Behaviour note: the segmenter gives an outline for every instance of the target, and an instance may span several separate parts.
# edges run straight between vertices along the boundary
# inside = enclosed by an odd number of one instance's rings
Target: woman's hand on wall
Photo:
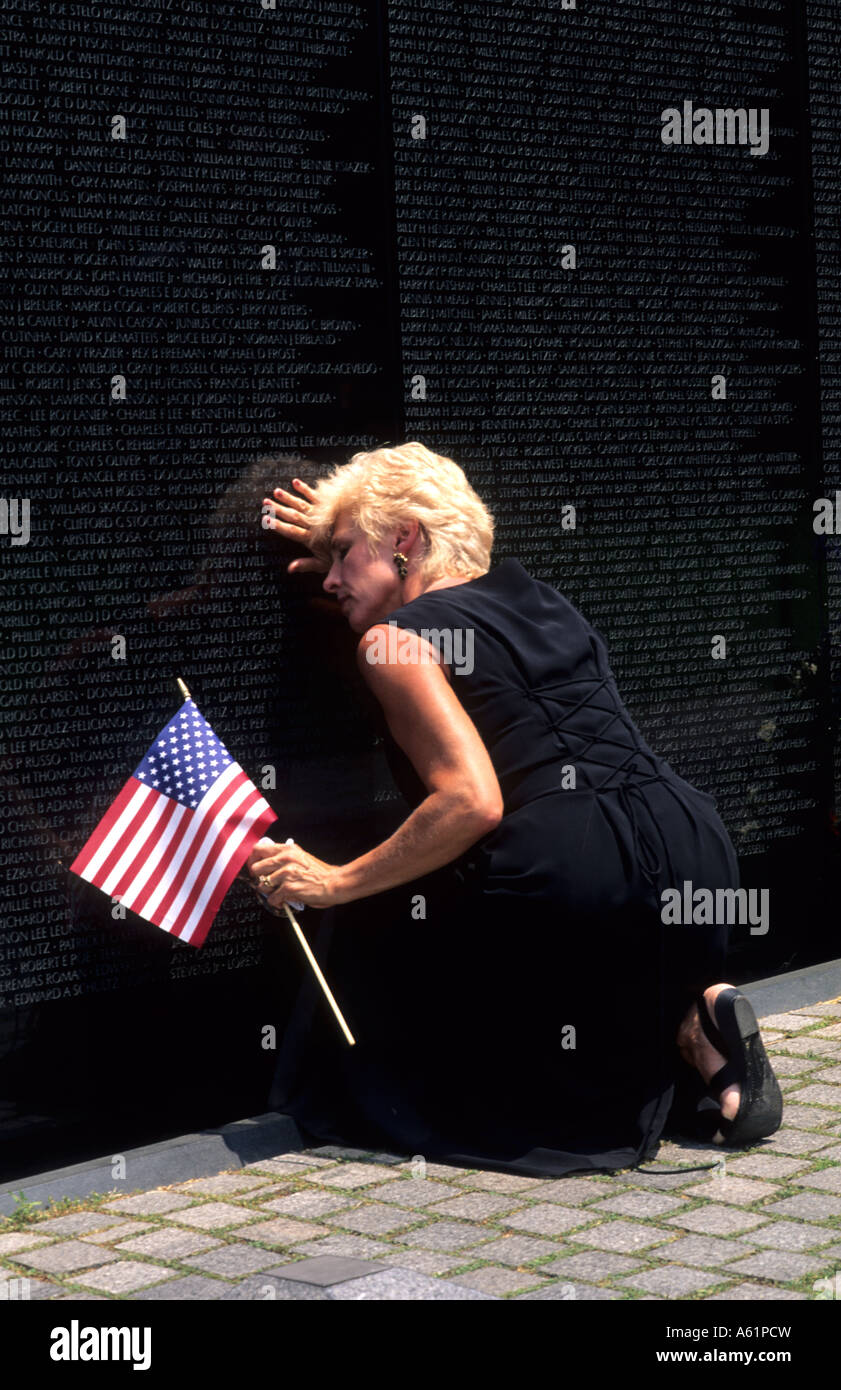
[[[309,524],[307,518],[310,505],[316,498],[312,488],[300,479],[294,478],[293,484],[303,496],[297,497],[279,487],[274,488],[274,498],[265,498],[263,502],[263,526],[310,548],[308,537]],[[291,561],[287,567],[288,574],[310,571],[326,573],[330,567],[324,559],[314,556]]]

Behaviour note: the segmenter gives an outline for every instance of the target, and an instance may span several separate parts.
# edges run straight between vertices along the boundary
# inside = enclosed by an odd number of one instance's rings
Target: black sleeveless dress
[[[551,1176],[575,1170],[630,1168],[655,1153],[663,1127],[681,1128],[704,1090],[697,1073],[682,1063],[674,1040],[680,1020],[698,990],[725,977],[726,925],[663,925],[660,894],[669,887],[737,888],[737,859],[712,797],[688,784],[646,745],[617,692],[603,638],[562,595],[509,558],[478,579],[423,595],[388,615],[388,621],[424,635],[456,630],[451,684],[490,752],[504,798],[504,817],[498,826],[452,864],[407,885],[334,909],[327,973],[359,1039],[354,1049],[344,1046],[324,1013],[272,1098],[315,1137],[472,1166]],[[427,790],[382,723],[393,774],[411,807],[423,800]]]

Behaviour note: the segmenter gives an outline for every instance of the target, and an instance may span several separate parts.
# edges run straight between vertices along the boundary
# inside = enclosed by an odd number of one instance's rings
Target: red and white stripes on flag
[[[228,888],[257,842],[278,817],[223,745],[190,698],[157,737],[69,869],[146,920],[188,943],[201,947]]]

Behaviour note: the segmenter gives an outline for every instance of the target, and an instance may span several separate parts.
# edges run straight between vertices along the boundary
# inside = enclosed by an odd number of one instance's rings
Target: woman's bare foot
[[[702,1026],[697,1005],[693,1002],[680,1026],[677,1037],[677,1044],[685,1061],[698,1069],[706,1085],[728,1059],[718,1051],[709,1040]],[[734,1119],[739,1109],[740,1091],[738,1085],[732,1084],[723,1090],[719,1098],[721,1113],[724,1119]],[[714,1003],[719,992],[732,986],[725,984],[715,984],[704,990],[704,997],[711,1017],[715,1020]],[[720,1132],[714,1136],[714,1142],[724,1142]]]

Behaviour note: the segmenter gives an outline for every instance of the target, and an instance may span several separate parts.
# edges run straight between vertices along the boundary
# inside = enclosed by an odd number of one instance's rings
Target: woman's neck
[[[405,602],[409,602],[427,592],[463,584],[472,581],[463,575],[445,575],[425,584],[420,580],[418,576],[414,575],[407,580],[405,587]]]

